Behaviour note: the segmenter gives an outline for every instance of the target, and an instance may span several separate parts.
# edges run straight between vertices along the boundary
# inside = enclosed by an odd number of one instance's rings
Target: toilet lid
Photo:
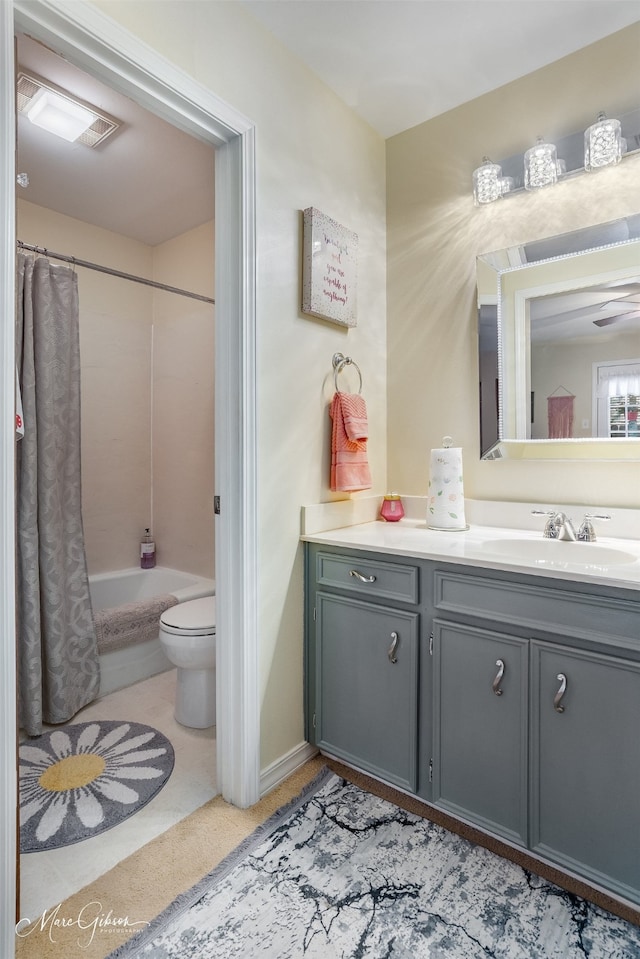
[[[205,631],[215,631],[215,596],[208,596],[175,605],[161,614],[160,621],[162,625],[185,632],[201,633]]]

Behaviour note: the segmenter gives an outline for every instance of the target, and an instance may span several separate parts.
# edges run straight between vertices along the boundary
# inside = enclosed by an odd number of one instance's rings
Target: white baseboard
[[[303,742],[261,771],[260,778],[260,797],[264,796],[310,759],[317,755],[318,749],[307,742]]]

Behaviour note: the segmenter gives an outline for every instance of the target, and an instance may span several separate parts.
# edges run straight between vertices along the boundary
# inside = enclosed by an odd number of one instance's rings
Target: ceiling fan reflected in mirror
[[[632,319],[640,318],[640,293],[635,292],[631,294],[605,303],[601,307],[602,310],[616,308],[622,311],[614,315],[605,317],[592,321],[595,326],[602,327],[609,326],[621,321]]]

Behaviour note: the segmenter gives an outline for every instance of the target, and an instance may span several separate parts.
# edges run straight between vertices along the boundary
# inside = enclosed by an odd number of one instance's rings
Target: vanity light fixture
[[[604,112],[598,114],[597,121],[586,130],[584,136],[584,166],[586,171],[591,172],[603,167],[619,163],[626,148],[626,144],[621,134],[621,122],[616,119],[608,119]]]
[[[534,190],[555,184],[558,180],[559,166],[556,145],[545,142],[542,137],[538,137],[535,146],[527,150],[524,156],[524,185],[526,190]]]
[[[618,164],[625,157],[640,154],[640,107],[629,112],[620,114],[618,119],[609,118],[602,112],[598,114],[597,120],[586,129],[554,138],[554,143],[544,142],[540,136],[535,145],[524,153],[524,163],[522,153],[492,162],[485,157],[482,165],[473,172],[473,192],[475,205],[484,205],[508,195],[516,194],[524,190],[533,191],[586,172],[594,172],[601,168]]]
[[[78,99],[66,91],[35,75],[20,72],[17,79],[17,107],[19,114],[27,117],[33,124],[70,142],[78,142],[91,147],[99,145],[120,126],[117,120],[101,111]]]

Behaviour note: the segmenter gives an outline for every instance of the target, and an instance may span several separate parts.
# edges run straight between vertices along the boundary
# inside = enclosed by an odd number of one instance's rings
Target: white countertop
[[[542,559],[534,559],[523,556],[504,556],[491,550],[501,548],[495,545],[509,539],[534,543],[543,539],[540,531],[492,527],[472,524],[467,531],[447,532],[428,529],[425,522],[406,518],[397,523],[375,521],[314,533],[303,533],[302,540],[306,542],[472,566],[477,569],[494,569],[533,574],[537,576],[640,590],[640,541],[599,536],[597,542],[577,544],[544,540],[551,546],[550,555]],[[606,564],[606,553],[593,549],[593,563],[587,551],[592,547],[620,550],[634,557],[633,561],[622,564]],[[588,562],[575,563],[571,553],[579,551],[580,557],[588,557]]]

